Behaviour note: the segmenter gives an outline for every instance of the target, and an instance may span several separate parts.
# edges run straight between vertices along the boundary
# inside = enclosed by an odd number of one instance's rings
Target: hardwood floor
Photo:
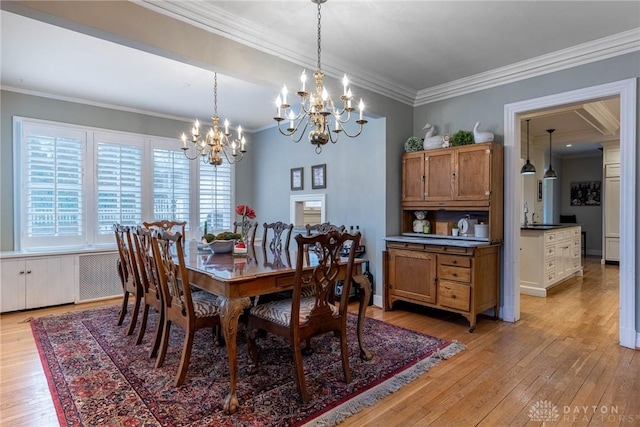
[[[618,267],[599,264],[599,258],[589,258],[585,264],[585,277],[571,279],[553,289],[547,298],[521,296],[521,320],[513,324],[480,317],[475,333],[468,333],[468,324],[464,318],[418,306],[398,305],[394,311],[386,312],[374,307],[368,307],[367,316],[446,339],[461,341],[468,349],[436,367],[375,405],[347,419],[342,426],[503,426],[542,425],[542,420],[532,421],[529,415],[533,405],[544,400],[557,407],[558,420],[547,424],[556,426],[640,426],[640,352],[618,346]],[[59,425],[28,322],[29,318],[119,303],[113,300],[103,302],[0,315],[0,423],[3,427]]]

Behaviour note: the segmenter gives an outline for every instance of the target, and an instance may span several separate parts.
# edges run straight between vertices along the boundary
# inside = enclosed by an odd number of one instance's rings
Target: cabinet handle
[[[25,274],[25,272],[26,271],[23,270],[19,271],[19,274]]]
[[[421,179],[424,183],[425,180],[425,178],[424,174],[421,178]]]
[[[435,276],[433,276],[433,283],[437,283],[437,277]]]
[[[452,273],[453,278],[454,277],[457,277],[457,273],[453,272],[455,273]]]
[[[452,260],[452,264],[455,264],[453,265],[457,264],[457,260],[453,259],[455,260]]]
[[[31,274],[31,270],[27,270],[27,274]]]

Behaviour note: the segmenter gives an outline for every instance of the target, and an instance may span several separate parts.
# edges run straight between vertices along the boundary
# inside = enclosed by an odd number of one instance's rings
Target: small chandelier
[[[242,127],[238,126],[236,139],[232,138],[229,129],[230,123],[225,118],[224,125],[224,129],[220,128],[219,123],[219,117],[217,111],[217,73],[214,73],[214,115],[212,116],[213,126],[201,141],[200,137],[199,122],[197,118],[192,129],[191,146],[188,146],[186,134],[182,132],[181,139],[183,144],[182,149],[186,157],[191,160],[202,157],[203,163],[217,166],[222,164],[224,156],[228,163],[233,164],[242,160],[246,151],[245,146],[246,142],[245,138],[242,134]],[[195,152],[193,156],[189,156],[189,151]]]
[[[359,105],[359,119],[355,121],[361,126],[356,134],[350,135],[343,126],[351,120],[351,112],[356,109],[352,106],[353,97],[346,74],[343,79],[343,94],[339,97],[343,104],[342,109],[337,109],[323,84],[324,74],[321,70],[321,4],[328,0],[310,0],[317,5],[317,35],[317,70],[314,74],[316,84],[315,93],[306,92],[306,73],[303,69],[301,77],[301,90],[296,93],[300,98],[300,111],[296,115],[287,102],[288,91],[285,85],[276,100],[277,116],[273,118],[277,122],[280,133],[286,136],[291,136],[295,143],[300,141],[309,127],[309,141],[316,146],[315,152],[319,154],[322,150],[322,146],[329,142],[336,143],[341,132],[351,138],[357,137],[362,132],[363,126],[368,121],[363,119],[364,104],[361,98]],[[290,123],[287,129],[282,129],[280,123],[286,120]]]

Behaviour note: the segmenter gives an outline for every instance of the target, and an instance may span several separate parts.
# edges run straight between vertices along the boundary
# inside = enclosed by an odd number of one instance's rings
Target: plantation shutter
[[[99,235],[113,235],[113,224],[117,223],[132,226],[139,225],[142,221],[142,161],[143,153],[142,140],[139,144],[111,141],[102,141],[97,143],[97,159],[96,163],[97,189],[97,231]]]
[[[207,227],[210,233],[217,233],[223,231],[232,231],[231,211],[232,187],[232,166],[225,162],[221,165],[216,167],[206,164],[200,164],[200,212],[199,217],[200,223],[200,227],[204,227],[204,222],[207,221]]]
[[[83,162],[86,144],[86,132],[41,124],[24,124],[22,128],[21,151],[21,194],[16,196],[21,199],[20,228],[22,234],[21,241],[24,247],[38,247],[76,245],[84,245],[86,238],[83,199]]]
[[[153,148],[153,209],[154,221],[161,220],[187,221],[187,229],[192,228],[189,222],[190,202],[189,180],[190,178],[190,160],[188,160],[180,149],[175,150],[169,149]]]

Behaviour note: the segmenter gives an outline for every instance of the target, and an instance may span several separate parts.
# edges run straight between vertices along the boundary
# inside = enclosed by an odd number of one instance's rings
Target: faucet
[[[527,202],[524,202],[524,225],[525,227],[528,226],[528,220],[527,216],[528,212],[528,206]]]

